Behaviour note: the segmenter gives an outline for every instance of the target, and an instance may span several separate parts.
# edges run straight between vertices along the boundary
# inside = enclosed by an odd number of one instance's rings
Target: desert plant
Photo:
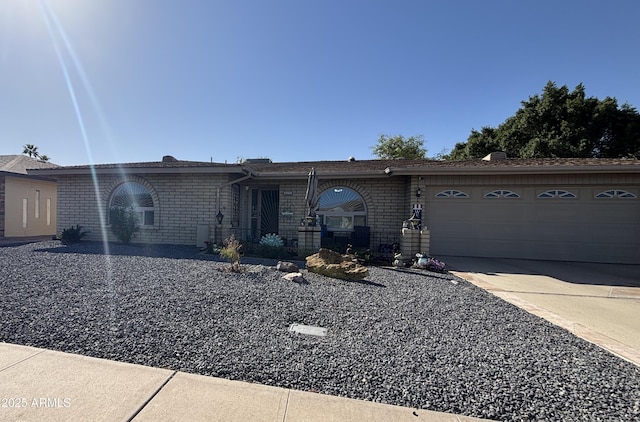
[[[82,231],[82,226],[77,225],[66,229],[63,229],[59,236],[60,240],[66,244],[79,242],[90,232],[86,231]]]
[[[262,257],[275,259],[280,258],[284,258],[287,254],[286,250],[284,246],[284,242],[282,238],[276,234],[272,233],[263,236],[260,241],[258,247],[258,252]]]
[[[112,207],[110,210],[110,222],[111,230],[121,243],[128,244],[139,229],[138,217],[132,206],[128,208],[120,207]]]
[[[224,239],[223,242],[224,247],[220,249],[220,256],[221,256],[229,261],[231,265],[231,271],[240,272],[240,261],[241,257],[240,250],[242,247],[241,242],[237,240],[233,234],[228,238]]]

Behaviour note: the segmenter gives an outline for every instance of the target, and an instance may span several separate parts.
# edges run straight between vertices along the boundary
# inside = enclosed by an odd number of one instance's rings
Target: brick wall
[[[138,243],[196,244],[198,225],[208,225],[212,231],[218,210],[217,197],[217,187],[229,181],[227,175],[191,174],[176,174],[164,175],[152,174],[143,176],[137,175],[99,175],[97,193],[90,176],[63,176],[58,178],[58,231],[78,224],[91,233],[85,239],[92,240],[102,240],[103,233],[112,241],[116,240],[106,225],[110,195],[117,186],[126,181],[132,181],[142,184],[151,192],[155,205],[154,227],[142,227],[132,241]],[[227,186],[220,189],[221,211],[226,214],[231,212],[227,204],[231,197],[231,188]]]
[[[86,238],[90,240],[101,240],[103,233],[111,240],[116,240],[105,225],[110,195],[118,185],[126,181],[132,181],[142,184],[151,192],[156,209],[154,227],[142,228],[132,241],[145,243],[195,244],[198,225],[207,225],[212,238],[217,224],[215,217],[219,208],[225,216],[225,221],[219,229],[221,237],[225,237],[231,232],[232,188],[228,185],[220,188],[220,206],[217,202],[217,187],[226,184],[231,180],[225,175],[195,174],[178,174],[166,175],[153,174],[149,175],[99,175],[97,193],[90,176],[61,176],[58,180],[58,232],[77,224],[91,232]],[[367,205],[368,223],[372,232],[388,231],[400,233],[403,220],[410,216],[410,202],[407,197],[409,177],[390,177],[383,179],[339,179],[321,180],[319,184],[320,191],[337,186],[344,186],[352,189],[361,195]],[[301,219],[307,214],[304,199],[306,188],[306,180],[279,182],[280,205],[279,230],[296,233]],[[281,214],[284,209],[291,211],[293,215]],[[247,219],[241,221],[242,226],[247,227]],[[250,192],[240,188],[241,195]]]

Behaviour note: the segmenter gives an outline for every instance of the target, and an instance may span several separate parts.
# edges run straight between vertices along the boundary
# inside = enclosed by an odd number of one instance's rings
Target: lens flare
[[[73,107],[87,155],[89,156],[91,174],[94,187],[95,198],[99,215],[101,233],[105,256],[107,276],[111,298],[116,295],[112,274],[112,269],[105,212],[101,203],[100,185],[95,169],[89,140],[82,111],[79,104],[75,89],[65,57],[69,57],[74,71],[79,75],[82,85],[98,115],[102,119],[102,114],[97,100],[82,66],[54,11],[47,0],[41,0],[39,4],[41,14],[44,20],[58,60]],[[110,300],[110,316],[112,328],[117,330],[116,317],[116,311],[114,301]],[[59,40],[61,40],[64,47],[64,51],[61,47]]]

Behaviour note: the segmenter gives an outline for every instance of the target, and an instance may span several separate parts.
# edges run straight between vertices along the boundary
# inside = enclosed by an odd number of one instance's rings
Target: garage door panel
[[[520,189],[521,199],[487,199],[476,197],[457,200],[432,200],[427,205],[426,223],[431,232],[431,250],[433,254],[582,261],[635,263],[640,262],[640,200],[597,200],[588,194],[575,199],[552,198],[536,199],[533,190]]]

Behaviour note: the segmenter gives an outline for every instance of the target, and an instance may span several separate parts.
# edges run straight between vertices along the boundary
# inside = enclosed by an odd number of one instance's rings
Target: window
[[[127,208],[132,207],[137,214],[140,226],[153,226],[155,217],[154,212],[155,211],[153,199],[149,191],[141,184],[133,182],[127,182],[118,186],[114,191],[111,197],[110,203],[110,207],[120,207]]]
[[[28,216],[28,199],[23,197],[22,202],[22,228],[27,228]]]
[[[520,195],[512,191],[508,190],[496,190],[489,192],[484,195],[485,198],[520,198]]]
[[[40,217],[40,190],[36,190],[35,193],[35,219],[39,219]]]
[[[637,197],[636,195],[630,192],[622,190],[607,190],[609,191],[604,191],[597,194],[593,197],[600,199],[611,199],[615,198],[628,199],[636,199]]]
[[[573,193],[565,190],[548,190],[537,195],[538,198],[560,198],[565,199],[574,198],[578,197]]]
[[[355,226],[366,226],[366,209],[365,204],[362,198],[358,193],[351,189],[346,187],[334,187],[325,191],[320,195],[318,204],[318,215],[320,215],[323,223],[329,231],[353,231]]]
[[[440,192],[435,195],[436,198],[468,198],[469,196],[468,194],[462,191],[456,190],[445,190]]]

